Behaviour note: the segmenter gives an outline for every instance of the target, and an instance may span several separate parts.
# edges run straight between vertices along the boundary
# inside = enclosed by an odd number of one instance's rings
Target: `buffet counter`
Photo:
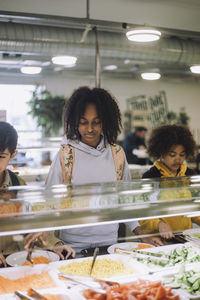
[[[75,228],[82,228],[86,226],[111,225],[117,223],[124,223],[136,220],[188,215],[188,217],[200,215],[200,176],[182,178],[133,180],[135,182],[117,182],[77,186],[65,185],[52,186],[49,190],[41,186],[21,186],[16,188],[12,187],[5,191],[1,191],[0,213],[0,237],[11,236],[15,240],[27,233],[50,231]],[[135,282],[140,278],[139,285],[142,289],[142,281],[152,281],[151,285],[157,285],[156,294],[161,292],[170,294],[157,299],[189,299],[191,295],[196,296],[198,289],[184,292],[183,286],[169,292],[164,285],[174,276],[189,274],[193,278],[199,278],[200,251],[197,232],[192,233],[183,231],[176,233],[185,237],[186,243],[156,247],[139,242],[139,236],[127,237],[125,243],[110,244],[103,255],[97,257],[93,277],[97,277],[102,280],[110,280],[118,283],[120,291],[125,283]],[[99,282],[94,281],[88,273],[92,258],[86,257],[87,251],[83,253],[82,257],[61,261],[49,254],[49,249],[43,248],[40,253],[34,251],[32,255],[40,258],[40,262],[44,262],[44,257],[50,260],[48,264],[37,264],[33,266],[22,266],[26,259],[26,252],[22,251],[7,256],[7,263],[13,267],[0,269],[0,299],[21,299],[13,293],[18,290],[27,295],[28,289],[33,288],[45,295],[46,299],[88,299],[85,287],[81,284],[77,285],[60,277],[59,273],[78,276],[86,276],[78,279],[92,287],[99,285]],[[107,298],[104,293],[102,298],[91,298],[94,299],[119,299],[117,298]],[[184,263],[184,268],[180,269],[180,265]],[[97,288],[102,288],[102,283]],[[134,289],[135,283],[130,288]],[[155,280],[161,282],[155,284]],[[92,255],[91,251],[88,256]],[[173,281],[169,285],[173,285]]]

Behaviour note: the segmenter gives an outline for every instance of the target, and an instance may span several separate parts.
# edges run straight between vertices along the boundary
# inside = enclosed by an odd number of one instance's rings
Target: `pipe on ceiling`
[[[58,27],[4,22],[0,22],[0,52],[11,53],[16,53],[34,55],[41,55],[45,56],[62,55],[91,56],[95,56],[95,37],[93,32],[89,32],[84,43],[80,42],[84,30],[79,29]],[[169,64],[176,63],[186,65],[200,63],[200,42],[187,39],[182,39],[177,37],[169,38],[162,38],[158,41],[150,44],[135,44],[127,40],[125,34],[113,32],[99,31],[99,39],[100,53],[101,57],[110,58],[126,59]]]

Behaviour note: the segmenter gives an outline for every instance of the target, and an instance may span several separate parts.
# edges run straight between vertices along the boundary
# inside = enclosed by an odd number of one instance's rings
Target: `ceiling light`
[[[3,64],[6,65],[4,64],[9,65],[16,65],[21,63],[21,60],[7,60],[3,59],[5,60],[0,60],[0,64]]]
[[[129,64],[131,62],[130,59],[125,59],[124,62],[124,64]]]
[[[63,71],[65,69],[62,67],[55,67],[54,70],[56,72]]]
[[[24,66],[39,66],[43,63],[41,61],[35,60],[24,60],[23,63]]]
[[[156,80],[160,78],[162,76],[158,73],[152,72],[150,73],[142,73],[141,76],[143,79],[148,80]]]
[[[42,68],[40,67],[23,67],[20,69],[22,73],[27,74],[39,74],[42,70]]]
[[[195,66],[191,66],[190,69],[191,72],[196,74],[200,74],[200,65],[193,65]]]
[[[51,64],[51,62],[50,61],[46,61],[42,63],[42,66],[50,66]]]
[[[63,65],[66,67],[74,67],[76,65],[77,57],[71,56],[56,56],[52,58],[52,61],[54,64]]]
[[[108,71],[116,70],[118,67],[115,65],[108,65],[104,67],[104,70],[110,70]]]
[[[160,31],[154,29],[142,28],[141,29],[137,28],[138,29],[131,29],[128,31],[126,33],[127,38],[131,41],[140,42],[150,42],[155,41],[160,39],[161,33]]]

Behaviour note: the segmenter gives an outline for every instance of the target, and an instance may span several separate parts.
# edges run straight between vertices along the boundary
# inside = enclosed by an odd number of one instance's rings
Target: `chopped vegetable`
[[[167,278],[165,279],[164,284],[169,284],[174,288],[180,288],[184,290],[190,294],[195,295],[195,296],[200,295],[200,270],[198,271],[191,270],[189,271],[185,271],[184,268],[183,269],[179,271],[180,272],[174,275],[171,275]]]
[[[6,278],[2,276],[0,276],[0,294],[14,293],[17,289],[18,290],[24,291],[29,289],[27,288],[42,289],[56,287],[56,286],[53,280],[50,275],[46,272],[42,272],[41,274],[36,274],[30,275],[23,277],[14,280]]]
[[[94,266],[92,273],[92,277],[97,278],[101,278],[124,275],[130,274],[136,272],[131,268],[126,267],[122,261],[117,260],[113,260],[105,258],[103,259],[97,259]],[[59,268],[59,271],[65,273],[78,275],[89,276],[91,267],[92,261],[91,259],[86,259],[82,261],[69,263]]]
[[[86,299],[101,300],[126,300],[130,299],[139,300],[151,300],[149,299],[158,300],[176,300],[180,299],[178,295],[174,295],[172,291],[171,287],[165,287],[160,283],[162,282],[152,282],[145,280],[138,280],[138,281],[128,284],[122,284],[111,286],[109,286],[105,287],[105,283],[103,287],[106,291],[106,294],[101,294],[89,289],[83,291],[83,295]]]
[[[37,257],[33,257],[31,258],[33,262],[33,263],[32,265],[29,261],[25,261],[23,265],[24,266],[29,265],[27,266],[32,266],[36,264],[47,264],[51,262],[51,260],[45,257],[41,256]]]
[[[191,262],[189,263],[196,262],[200,262],[200,252],[196,249],[192,247],[187,247],[183,246],[182,248],[178,247],[172,251],[168,253],[157,252],[160,254],[163,254],[164,257],[166,257],[166,254],[169,258],[168,261],[164,260],[162,260],[162,256],[160,260],[157,260],[150,258],[152,257],[137,258],[137,260],[146,264],[151,265],[155,265],[164,266],[169,265],[167,266],[172,266],[186,262]]]

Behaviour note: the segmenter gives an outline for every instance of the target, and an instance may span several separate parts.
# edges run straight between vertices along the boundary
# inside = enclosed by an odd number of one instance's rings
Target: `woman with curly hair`
[[[64,183],[69,184],[83,184],[121,180],[130,180],[130,174],[123,150],[121,147],[115,144],[117,137],[121,130],[121,114],[116,101],[106,90],[99,88],[80,87],[72,93],[64,108],[64,127],[65,135],[63,139],[60,151],[57,156],[52,165],[46,181],[47,186]]]
[[[64,120],[65,136],[62,142],[61,148],[52,165],[46,181],[47,186],[55,184],[78,184],[99,183],[123,180],[130,180],[130,175],[127,163],[123,149],[119,146],[115,144],[117,137],[121,130],[121,114],[116,101],[105,89],[98,88],[81,87],[75,90],[67,102],[64,111]],[[85,248],[109,245],[116,243],[117,239],[119,224],[112,224],[108,225],[94,226],[61,230],[59,237],[64,243],[72,247],[78,252]],[[127,224],[131,230],[138,234],[142,234],[138,222],[129,222]]]
[[[194,170],[188,168],[185,162],[186,159],[194,156],[196,148],[196,144],[192,135],[190,131],[187,127],[180,125],[163,125],[153,130],[148,141],[147,151],[150,156],[155,159],[154,166],[149,169],[148,171],[143,174],[143,178],[160,178],[189,176],[195,174]],[[200,217],[192,218],[188,218],[184,216],[178,216],[176,217],[169,217],[165,218],[141,221],[139,222],[143,229],[145,233],[160,232],[162,237],[168,239],[174,237],[172,231],[175,231],[189,229],[192,227],[192,222],[196,223],[200,225]]]

